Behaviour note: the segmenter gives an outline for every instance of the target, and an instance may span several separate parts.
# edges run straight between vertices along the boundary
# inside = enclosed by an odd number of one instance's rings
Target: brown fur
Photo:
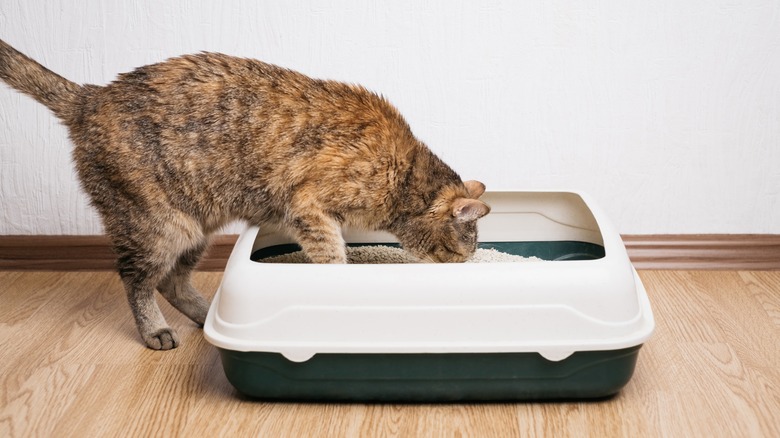
[[[258,61],[211,53],[184,56],[124,73],[108,86],[78,85],[56,75],[0,40],[0,78],[50,108],[66,125],[75,146],[73,154],[80,182],[101,215],[118,257],[117,265],[141,335],[149,348],[168,349],[178,346],[177,334],[167,325],[154,300],[155,289],[196,323],[203,324],[209,303],[190,285],[189,275],[207,246],[208,236],[231,220],[242,219],[254,224],[277,224],[287,228],[313,262],[346,263],[341,228],[344,224],[396,234],[403,247],[425,261],[462,262],[474,252],[477,238],[476,219],[488,213],[489,207],[477,199],[485,189],[481,182],[462,182],[459,176],[416,138],[398,111],[383,98],[356,85],[313,79],[296,72]]]

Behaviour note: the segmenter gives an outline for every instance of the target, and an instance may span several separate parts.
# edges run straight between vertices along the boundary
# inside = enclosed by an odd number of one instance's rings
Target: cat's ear
[[[455,217],[458,222],[474,221],[484,216],[490,212],[490,207],[483,202],[475,199],[467,198],[457,198],[452,205],[452,216]]]
[[[474,180],[464,181],[464,183],[471,199],[478,199],[485,191],[485,185],[479,181]]]

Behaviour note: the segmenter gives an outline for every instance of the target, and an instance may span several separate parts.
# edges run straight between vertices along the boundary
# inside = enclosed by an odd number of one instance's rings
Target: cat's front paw
[[[158,350],[169,350],[175,348],[179,345],[179,338],[176,331],[169,327],[164,328],[143,336],[146,346],[151,349]]]

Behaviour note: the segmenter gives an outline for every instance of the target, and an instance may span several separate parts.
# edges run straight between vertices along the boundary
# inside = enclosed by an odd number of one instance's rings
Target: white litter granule
[[[419,260],[400,248],[377,245],[371,246],[347,247],[348,264],[388,264],[411,263],[420,263]],[[494,249],[486,249],[478,248],[472,258],[465,263],[522,262],[543,261],[536,257],[525,257],[504,253]],[[260,259],[259,262],[270,263],[311,263],[308,258],[301,250],[291,253]]]

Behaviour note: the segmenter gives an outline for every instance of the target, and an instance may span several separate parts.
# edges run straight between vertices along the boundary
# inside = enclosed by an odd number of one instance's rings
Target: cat
[[[258,225],[275,224],[287,230],[314,263],[347,263],[341,226],[387,231],[395,235],[405,250],[426,262],[463,262],[474,253],[477,241],[476,221],[490,212],[490,207],[479,199],[486,187],[478,181],[462,181],[460,176],[417,139],[398,110],[383,97],[357,85],[310,78],[300,73],[260,61],[207,52],[176,57],[122,74],[107,86],[80,85],[63,78],[0,40],[0,79],[49,108],[67,128],[74,147],[72,154],[80,184],[99,214],[117,258],[116,264],[140,335],[149,349],[166,350],[179,346],[179,338],[160,312],[154,294],[157,289],[173,306],[197,324],[204,325],[209,303],[190,283],[190,275],[208,244],[210,235],[235,219]]]

